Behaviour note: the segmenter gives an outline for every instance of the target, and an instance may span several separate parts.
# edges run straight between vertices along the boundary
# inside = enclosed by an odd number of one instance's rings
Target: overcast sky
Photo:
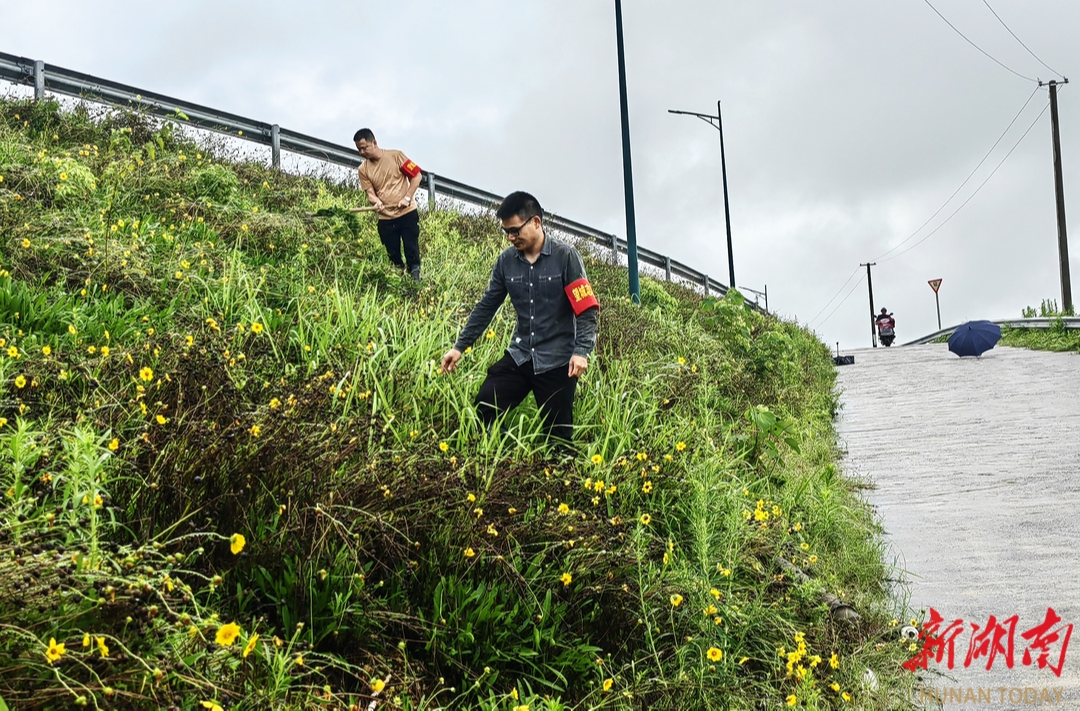
[[[768,291],[771,309],[814,327],[825,342],[850,347],[869,346],[867,289],[854,270],[872,258],[875,303],[895,312],[900,343],[937,329],[930,278],[941,278],[942,323],[1019,316],[1022,308],[1060,295],[1050,119],[1047,91],[996,63],[956,34],[924,0],[623,1],[638,243],[728,282],[718,132],[700,120],[666,113],[669,108],[712,113],[722,99],[737,284]],[[501,194],[525,188],[560,215],[626,236],[613,0],[344,2],[340,0],[143,3],[100,0],[1,0],[0,50],[266,121],[347,145],[357,127],[371,126],[383,147],[399,148],[428,170]],[[1080,12],[1077,0],[988,0],[993,10],[1038,58],[1067,77],[1074,73]],[[1010,35],[982,0],[930,0],[956,28],[998,61],[1027,78],[1058,78]],[[1080,211],[1080,93],[1070,85],[1059,92],[1066,209]],[[1030,97],[1030,102],[992,153],[951,202],[914,237],[890,253],[934,214],[973,171]],[[909,250],[973,194],[1034,121],[1030,132],[978,193],[939,231]],[[1080,244],[1074,234],[1071,262],[1080,299]]]

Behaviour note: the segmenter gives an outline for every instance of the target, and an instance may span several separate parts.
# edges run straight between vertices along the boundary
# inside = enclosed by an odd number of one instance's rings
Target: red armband
[[[594,307],[598,308],[599,304],[592,287],[586,278],[581,278],[566,286],[564,290],[569,300],[575,314],[575,316],[579,316],[587,310]]]
[[[400,171],[409,178],[413,178],[421,173],[421,169],[416,163],[411,160],[408,160],[400,167]]]

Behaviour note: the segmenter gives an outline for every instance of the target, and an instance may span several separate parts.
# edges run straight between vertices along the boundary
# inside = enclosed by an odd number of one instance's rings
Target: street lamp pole
[[[634,303],[640,303],[639,271],[636,238],[636,226],[632,174],[630,133],[629,128],[622,20],[621,0],[615,0],[615,7],[617,38],[617,48],[622,136],[624,179],[624,196],[626,217],[629,296]]]
[[[669,113],[694,116],[708,123],[719,131],[720,141],[722,178],[727,244],[730,288],[736,288],[733,255],[733,247],[731,230],[727,180],[726,173],[726,158],[722,125],[721,102],[717,100],[717,115],[715,116],[694,112],[675,110],[669,110]]]

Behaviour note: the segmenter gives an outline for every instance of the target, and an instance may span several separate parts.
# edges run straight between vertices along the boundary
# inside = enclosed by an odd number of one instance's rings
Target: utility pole
[[[871,266],[875,266],[877,263],[860,263],[860,266],[865,266],[867,270],[867,277],[869,293],[870,314],[871,318],[870,321],[872,337],[872,345],[875,349],[877,346],[875,320],[876,317],[873,297],[871,271]]]
[[[621,0],[615,0],[616,27],[617,33],[617,48],[622,136],[624,179],[624,197],[626,217],[629,294],[632,301],[636,304],[640,304],[640,292],[636,238],[636,226],[632,177],[630,132],[628,118],[628,108],[622,23]]]
[[[1073,309],[1067,238],[1065,205],[1064,199],[1057,96],[1057,88],[1058,82],[1053,80],[1048,82],[1051,113],[1054,173],[1055,183],[1061,292],[1062,296],[1062,313],[1071,313]],[[1063,78],[1062,84],[1067,84],[1069,79]]]
[[[731,288],[735,288],[735,280],[732,239],[726,170],[726,159],[722,126],[721,103],[718,99],[716,116],[694,112],[668,109],[668,113],[694,116],[708,123],[719,130],[721,156],[722,178],[728,256],[729,276],[729,284]]]

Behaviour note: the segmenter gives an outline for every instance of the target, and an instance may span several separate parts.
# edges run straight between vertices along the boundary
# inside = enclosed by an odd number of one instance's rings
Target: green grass
[[[528,403],[505,420],[505,432],[485,433],[471,406],[487,364],[498,358],[514,326],[508,306],[450,376],[436,367],[482,290],[503,241],[493,219],[438,211],[421,216],[425,282],[416,285],[390,268],[371,219],[343,211],[363,199],[352,186],[271,171],[140,116],[0,101],[0,459],[0,667],[0,697],[15,708],[134,708],[341,709],[379,707],[411,709],[776,708],[904,708],[913,679],[898,664],[912,654],[898,640],[896,619],[907,616],[889,593],[879,527],[851,482],[839,473],[832,418],[838,405],[828,348],[796,325],[751,311],[734,291],[721,301],[645,278],[642,307],[625,299],[625,271],[586,249],[586,266],[602,304],[598,347],[577,392],[578,457],[560,458],[542,441],[536,407]],[[862,615],[853,626],[832,623],[819,592],[838,594]],[[800,585],[776,562],[780,556],[807,570],[812,580]],[[233,644],[218,643],[226,623],[240,627]],[[868,668],[880,679],[876,689],[862,683]]]
[[[1016,328],[1002,327],[1002,345],[1059,352],[1067,351],[1080,352],[1080,330],[1066,328],[1061,316],[1074,316],[1071,312],[1064,313],[1059,310],[1056,300],[1047,299],[1042,301],[1038,310],[1033,307],[1025,307],[1021,315],[1025,318],[1041,317],[1054,319],[1047,328]]]

